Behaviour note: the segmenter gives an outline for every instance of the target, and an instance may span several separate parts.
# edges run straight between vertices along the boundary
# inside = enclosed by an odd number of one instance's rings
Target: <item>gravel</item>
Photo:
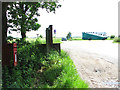
[[[76,66],[76,68],[81,78],[84,80],[89,84],[90,88],[117,88],[118,86],[118,44],[114,43],[111,42],[113,41],[105,41],[101,40],[91,41],[83,40],[85,41],[65,41],[61,44],[61,48],[68,53]]]

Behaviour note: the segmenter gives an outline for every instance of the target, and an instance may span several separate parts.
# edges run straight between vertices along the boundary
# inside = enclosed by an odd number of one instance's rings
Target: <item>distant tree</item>
[[[111,39],[115,38],[115,35],[111,35],[110,37]]]
[[[69,32],[66,37],[68,39],[72,38],[71,32]]]

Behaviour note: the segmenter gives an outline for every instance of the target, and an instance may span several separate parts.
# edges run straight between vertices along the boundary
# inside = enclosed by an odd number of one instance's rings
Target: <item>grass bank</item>
[[[115,39],[114,37],[113,43],[119,43],[120,45],[120,37],[118,38],[117,36]]]
[[[82,80],[81,79],[78,74],[74,64],[73,62],[67,54],[67,53],[62,50],[61,53],[61,55],[55,51],[51,51],[50,54],[46,55],[44,51],[46,51],[41,47],[36,44],[38,43],[33,43],[26,45],[27,44],[20,46],[22,45],[18,45],[18,63],[17,67],[9,66],[11,67],[5,67],[1,68],[3,69],[2,73],[3,77],[3,82],[2,87],[5,88],[88,88],[88,84],[84,83],[86,82]]]

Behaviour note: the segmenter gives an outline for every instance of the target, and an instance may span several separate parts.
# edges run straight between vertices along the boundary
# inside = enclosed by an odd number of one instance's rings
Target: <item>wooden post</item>
[[[52,25],[49,25],[48,29],[47,27],[46,30],[46,44],[47,52],[48,54],[51,48],[52,50],[53,45],[53,41],[52,32]]]

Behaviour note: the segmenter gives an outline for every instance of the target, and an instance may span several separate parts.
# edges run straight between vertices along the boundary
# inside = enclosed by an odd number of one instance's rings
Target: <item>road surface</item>
[[[118,85],[117,81],[118,81],[118,48],[118,44],[116,43],[112,43],[112,41],[110,40],[94,40],[90,41],[86,40],[83,40],[79,41],[65,41],[61,44],[61,48],[68,53],[76,66],[77,70],[80,75],[81,78],[87,82],[90,86],[90,88],[102,88],[117,87]]]

